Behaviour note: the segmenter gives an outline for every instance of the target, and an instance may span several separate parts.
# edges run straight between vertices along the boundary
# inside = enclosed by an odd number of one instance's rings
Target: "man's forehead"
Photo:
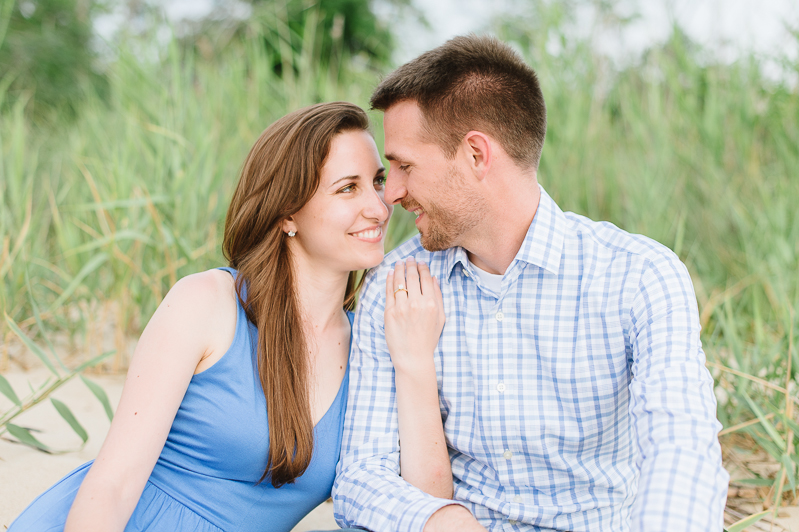
[[[386,121],[392,122],[397,121],[412,121],[417,122],[422,119],[421,109],[415,100],[403,100],[396,103],[387,109],[384,114],[384,125]]]
[[[422,147],[429,143],[422,126],[423,117],[417,102],[410,100],[404,100],[393,105],[385,112],[383,121],[385,158],[389,160],[407,160],[410,155],[409,151]]]

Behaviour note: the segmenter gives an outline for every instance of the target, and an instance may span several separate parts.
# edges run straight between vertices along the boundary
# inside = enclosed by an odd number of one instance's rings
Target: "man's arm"
[[[632,529],[639,531],[675,530],[704,532],[722,529],[724,508],[729,476],[722,466],[720,448],[717,437],[720,425],[716,418],[716,406],[712,378],[707,370],[699,336],[700,328],[694,291],[686,268],[673,253],[663,253],[652,260],[644,270],[631,311],[632,325],[630,336],[633,360],[630,390],[630,412],[639,454],[640,475],[637,495],[632,512]]]
[[[353,343],[350,361],[350,379],[348,405],[342,442],[342,454],[333,491],[336,519],[340,525],[375,530],[421,531],[436,511],[454,503],[450,500],[435,498],[412,486],[399,476],[399,442],[394,371],[385,341],[383,326],[385,278],[388,267],[381,267],[368,275],[353,328]]]

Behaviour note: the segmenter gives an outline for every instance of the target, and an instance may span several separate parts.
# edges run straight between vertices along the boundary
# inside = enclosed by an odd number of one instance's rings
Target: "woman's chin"
[[[376,252],[367,256],[364,256],[362,260],[357,261],[357,265],[353,269],[353,271],[362,270],[366,270],[374,267],[378,265],[383,261],[384,255],[382,249],[378,252]]]

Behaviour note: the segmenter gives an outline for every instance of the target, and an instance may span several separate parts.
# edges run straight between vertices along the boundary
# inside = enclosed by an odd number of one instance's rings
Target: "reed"
[[[695,284],[709,369],[715,377],[724,451],[737,485],[757,488],[768,512],[795,497],[797,453],[796,384],[799,289],[799,92],[796,86],[764,78],[761,59],[750,57],[732,64],[714,63],[676,29],[668,43],[648,52],[638,64],[619,71],[593,52],[587,41],[568,39],[556,12],[547,18],[496,25],[495,32],[518,48],[539,72],[548,107],[549,129],[538,179],[564,209],[612,222],[629,231],[645,234],[672,248],[687,265]],[[113,321],[116,358],[111,367],[125,368],[128,337],[136,336],[167,290],[179,277],[222,264],[220,242],[225,211],[246,151],[262,129],[278,117],[302,105],[341,98],[365,106],[378,75],[369,64],[340,52],[323,68],[312,30],[304,35],[300,52],[283,45],[281,76],[275,73],[262,43],[265,34],[279,40],[287,28],[264,28],[264,19],[253,23],[242,40],[228,42],[209,59],[186,53],[176,40],[159,49],[159,57],[144,61],[135,54],[142,42],[124,41],[110,70],[109,101],[90,94],[74,122],[34,123],[25,113],[26,101],[4,102],[0,83],[0,299],[7,318],[35,343],[47,342],[41,326],[67,332],[84,344],[96,341],[85,336],[96,322]],[[414,232],[413,221],[397,208],[388,239],[391,248]],[[776,467],[764,474],[739,457],[751,452],[767,454]],[[0,371],[9,361],[9,345],[16,336],[5,323],[0,326]],[[553,34],[563,45],[557,56],[546,51]],[[376,139],[382,144],[380,115],[374,115]],[[99,348],[75,361],[81,363],[100,352]]]

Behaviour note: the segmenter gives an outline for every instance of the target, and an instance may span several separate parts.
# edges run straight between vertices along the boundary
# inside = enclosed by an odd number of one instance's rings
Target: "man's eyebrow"
[[[387,153],[386,152],[385,157],[388,161],[399,161],[400,159],[400,157],[392,153]]]

